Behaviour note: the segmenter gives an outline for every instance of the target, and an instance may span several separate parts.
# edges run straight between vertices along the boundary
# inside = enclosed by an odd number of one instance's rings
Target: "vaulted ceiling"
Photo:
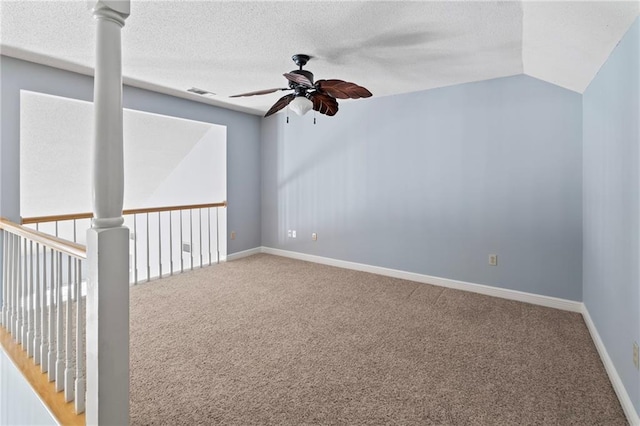
[[[526,74],[580,93],[584,91],[610,53],[640,12],[639,1],[604,2],[454,1],[439,2],[299,1],[153,1],[131,0],[131,13],[123,30],[123,73],[127,83],[256,114],[264,113],[282,94],[273,94],[248,98],[227,98],[236,93],[287,86],[282,74],[296,68],[291,59],[291,54],[304,53],[314,57],[306,68],[314,72],[316,78],[336,78],[355,82],[368,88],[378,97],[518,74]],[[1,24],[0,39],[2,54],[21,58],[90,74],[95,60],[95,26],[86,1],[3,1],[1,5]],[[192,86],[217,94],[207,98],[185,92]]]

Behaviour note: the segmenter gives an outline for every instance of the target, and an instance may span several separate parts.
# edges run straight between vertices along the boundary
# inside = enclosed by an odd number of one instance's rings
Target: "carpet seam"
[[[411,296],[415,293],[420,286],[420,284],[416,284],[415,288],[410,292],[406,299],[407,301],[410,300]]]
[[[442,290],[434,302],[434,305],[437,305],[438,302],[443,293],[448,289],[446,288],[442,288]]]

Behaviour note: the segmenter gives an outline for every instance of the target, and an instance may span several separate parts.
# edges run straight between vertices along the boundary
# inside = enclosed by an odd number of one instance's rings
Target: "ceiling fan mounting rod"
[[[300,70],[302,70],[302,67],[307,64],[307,63],[311,58],[311,56],[304,54],[296,54],[292,56],[292,60],[293,60],[295,64],[299,66]]]

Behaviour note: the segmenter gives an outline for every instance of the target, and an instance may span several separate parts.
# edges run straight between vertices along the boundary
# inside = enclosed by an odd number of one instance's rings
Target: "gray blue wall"
[[[125,86],[123,94],[123,107],[217,124],[227,125],[227,169],[228,229],[237,231],[237,239],[228,241],[228,254],[261,246],[260,217],[260,117],[187,100],[132,87]],[[2,55],[0,63],[2,77],[0,82],[1,96],[0,193],[0,215],[16,221],[19,217],[19,173],[20,89],[89,101],[93,100],[93,78],[87,76],[8,57]]]
[[[282,113],[262,122],[262,245],[276,248],[557,297],[582,301],[582,110],[581,95],[524,75],[401,95],[340,103],[340,112],[330,119],[320,115],[315,126],[312,113],[300,118],[292,114],[288,125]],[[488,266],[488,255],[498,254],[498,267]],[[289,228],[298,231],[296,240],[285,237]],[[311,232],[318,232],[318,242],[311,241]]]
[[[584,302],[615,366],[635,406],[636,411],[640,413],[640,373],[632,365],[632,342],[640,342],[640,149],[640,22],[638,18],[583,95],[584,173],[583,199],[584,209],[583,248]]]
[[[58,423],[25,378],[22,373],[4,351],[4,349],[0,347],[0,425],[23,425],[56,426]]]

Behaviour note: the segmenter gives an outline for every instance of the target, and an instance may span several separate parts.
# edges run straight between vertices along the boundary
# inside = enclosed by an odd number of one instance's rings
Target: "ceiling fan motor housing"
[[[297,85],[299,86],[294,87],[294,94],[297,96],[302,96],[307,97],[307,88]]]
[[[295,64],[299,66],[299,70],[294,70],[289,73],[301,75],[307,78],[312,84],[314,83],[313,74],[309,71],[303,70],[302,67],[306,65],[311,58],[311,56],[304,54],[296,54],[291,57]],[[289,86],[290,88],[294,89],[297,96],[305,96],[308,88],[303,85],[298,84],[290,81]]]

